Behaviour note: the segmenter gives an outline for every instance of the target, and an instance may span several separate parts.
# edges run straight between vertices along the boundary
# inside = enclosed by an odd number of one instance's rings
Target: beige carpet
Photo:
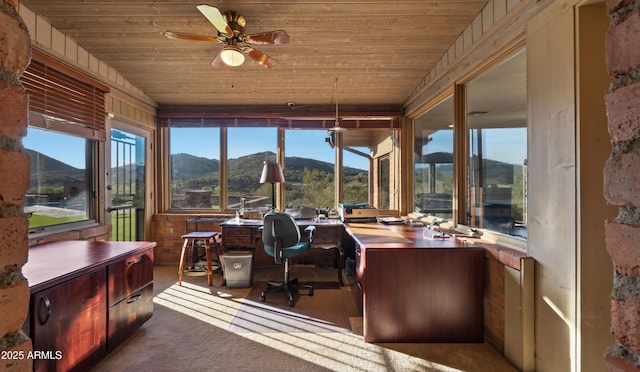
[[[285,309],[290,312],[285,323],[295,316],[297,308],[301,312],[331,301],[338,301],[324,309],[319,314],[305,313],[308,320],[325,326],[329,323],[336,329],[314,332],[308,324],[295,330],[290,326],[275,330],[270,326],[269,332],[263,329],[231,331],[243,309],[256,309],[257,298],[249,297],[251,288],[227,288],[220,285],[222,278],[216,273],[213,287],[207,286],[206,276],[184,277],[183,286],[177,286],[177,267],[159,266],[154,269],[154,315],[147,323],[92,369],[95,371],[367,371],[517,371],[489,344],[373,344],[363,342],[361,334],[362,318],[351,316],[354,306],[349,285],[338,289],[317,290],[312,297],[301,295],[295,307]],[[329,281],[335,279],[335,269],[293,266],[291,275],[305,281]],[[272,271],[260,269],[255,271],[255,281],[280,278],[281,270]],[[273,294],[263,305],[278,308],[271,300]],[[250,321],[252,325],[260,324],[264,321],[258,317]],[[324,291],[341,292],[324,295]]]
[[[360,316],[350,290],[340,290],[337,282],[307,282],[303,284],[314,285],[313,296],[308,296],[308,290],[301,290],[294,293],[295,307],[288,306],[288,298],[282,291],[269,294],[264,302],[259,301],[260,295],[267,283],[262,281],[255,284],[233,319],[228,329],[229,331],[238,333],[245,332],[270,333],[277,332],[294,333],[299,332],[324,333],[329,332],[351,332],[351,325],[348,318]]]

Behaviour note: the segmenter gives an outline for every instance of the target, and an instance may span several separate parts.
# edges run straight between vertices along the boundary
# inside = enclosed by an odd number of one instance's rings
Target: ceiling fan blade
[[[268,68],[275,67],[278,63],[278,61],[259,51],[250,47],[246,47],[242,49],[245,54],[260,64]]]
[[[165,31],[164,36],[170,39],[193,40],[197,41],[216,42],[220,42],[220,40],[215,37],[212,37],[192,34],[177,32],[169,31]]]
[[[211,63],[211,66],[215,68],[221,68],[225,66],[226,66],[222,60],[221,56],[222,52],[221,50],[216,56]]]
[[[233,35],[233,31],[227,23],[220,11],[216,8],[208,5],[198,5],[197,8],[215,27],[219,32],[230,36]]]
[[[261,33],[246,35],[245,41],[251,44],[257,45],[270,44],[289,44],[289,35],[285,31],[277,30],[273,31]]]

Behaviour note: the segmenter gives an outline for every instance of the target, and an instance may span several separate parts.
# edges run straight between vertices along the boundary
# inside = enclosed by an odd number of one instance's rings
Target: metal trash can
[[[241,288],[251,287],[253,283],[252,267],[253,251],[231,251],[224,253],[222,257],[224,277],[226,282],[226,287]]]

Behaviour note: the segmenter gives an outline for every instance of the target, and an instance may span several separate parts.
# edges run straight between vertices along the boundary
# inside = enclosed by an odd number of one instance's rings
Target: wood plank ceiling
[[[246,18],[246,32],[250,34],[282,29],[290,35],[290,43],[286,45],[263,45],[255,47],[279,61],[276,67],[268,69],[248,58],[240,67],[211,68],[210,63],[221,48],[223,44],[169,39],[162,35],[167,30],[216,37],[217,31],[196,8],[201,2],[169,0],[148,1],[106,0],[19,0],[22,4],[50,22],[54,27],[77,42],[83,48],[118,71],[129,81],[161,105],[250,105],[289,108],[294,103],[299,110],[307,106],[322,105],[333,106],[337,100],[340,105],[359,107],[401,107],[405,100],[485,6],[486,0],[394,1],[353,0],[349,1],[326,0],[274,1],[259,0],[213,1],[208,3],[221,11],[234,10]]]

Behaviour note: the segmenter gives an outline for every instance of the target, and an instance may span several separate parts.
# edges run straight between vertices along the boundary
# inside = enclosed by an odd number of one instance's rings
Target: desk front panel
[[[411,250],[377,249],[367,249],[364,256],[363,309],[365,342],[483,342],[483,251],[478,248],[453,248],[451,249],[415,249]]]
[[[308,241],[308,234],[304,231],[306,227],[311,226],[317,227],[313,234],[312,250],[299,257],[294,258],[289,261],[294,264],[305,264],[310,263],[320,265],[333,265],[338,268],[340,265],[341,256],[333,252],[327,252],[318,248],[328,249],[333,248],[340,248],[342,242],[343,224],[338,220],[327,220],[323,221],[303,220],[297,220],[301,233],[301,241]],[[266,254],[262,241],[262,235],[259,229],[262,225],[262,220],[241,220],[237,222],[230,220],[221,224],[222,230],[224,248],[227,250],[250,249],[254,249],[254,266],[259,267],[272,266],[276,265],[274,258]]]
[[[364,339],[368,342],[483,342],[483,250],[452,238],[446,239],[433,239],[433,231],[423,228],[400,226],[387,226],[376,224],[348,224],[345,229],[355,242],[356,266],[356,300],[362,310],[364,326]]]

